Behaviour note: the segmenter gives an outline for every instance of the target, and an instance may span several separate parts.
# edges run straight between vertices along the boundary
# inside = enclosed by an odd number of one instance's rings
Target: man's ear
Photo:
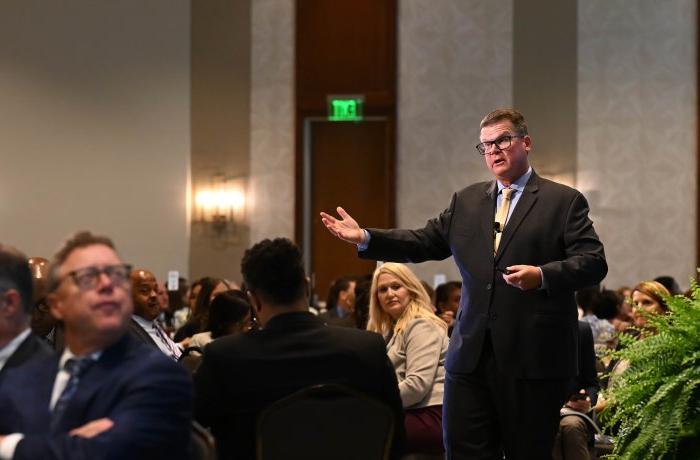
[[[251,291],[247,291],[248,296],[252,305],[254,308],[256,312],[258,312],[262,310],[262,303],[261,303],[259,298],[258,297],[255,293]]]
[[[58,320],[63,320],[63,316],[61,310],[61,303],[58,297],[55,293],[49,293],[46,298],[46,302],[49,307],[51,315]]]

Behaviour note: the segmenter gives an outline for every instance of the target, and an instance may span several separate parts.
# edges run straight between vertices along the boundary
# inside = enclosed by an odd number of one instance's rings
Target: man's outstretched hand
[[[340,239],[353,244],[359,244],[363,242],[364,238],[364,232],[353,218],[341,207],[337,207],[336,209],[341,219],[340,220],[324,212],[320,213],[321,219],[323,223],[330,232],[332,234]]]

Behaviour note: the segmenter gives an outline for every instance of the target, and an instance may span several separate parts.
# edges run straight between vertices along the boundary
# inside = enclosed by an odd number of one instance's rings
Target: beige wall
[[[32,255],[50,255],[65,235],[81,227],[112,234],[127,259],[161,273],[170,268],[237,279],[242,249],[265,237],[294,236],[294,151],[293,116],[294,0],[211,1],[206,8],[223,7],[222,17],[190,16],[190,2],[179,0],[119,1],[72,0],[58,3],[35,0],[15,0],[0,3],[0,240],[16,245]],[[605,284],[616,287],[667,272],[685,284],[695,265],[696,139],[696,3],[690,0],[673,0],[665,3],[597,0],[578,2],[576,97],[575,117],[576,129],[575,162],[555,165],[550,173],[578,186],[589,197],[593,218],[606,246],[611,269]],[[524,93],[513,79],[527,71],[527,54],[515,61],[515,22],[522,18],[511,0],[399,0],[399,95],[397,224],[408,227],[420,226],[448,204],[452,192],[469,183],[489,178],[482,159],[474,152],[479,118],[492,107],[515,104]],[[190,18],[203,34],[193,37],[193,68],[202,79],[192,81],[192,167],[194,180],[221,165],[249,177],[248,229],[236,247],[219,250],[189,234],[186,205],[190,166]],[[459,277],[451,261],[418,265],[415,270],[429,281],[436,272]],[[543,27],[533,30],[535,40],[552,32]],[[212,41],[219,43],[219,49],[207,48]]]
[[[606,283],[610,286],[629,285],[664,274],[676,277],[682,287],[688,288],[688,278],[695,274],[696,214],[697,96],[696,45],[697,3],[692,0],[674,0],[661,3],[650,0],[628,1],[591,0],[579,2],[579,40],[578,185],[588,196],[599,233],[605,244],[610,270]]]
[[[250,65],[251,47],[251,1],[208,0],[192,2],[192,84],[191,89],[192,183],[195,188],[209,185],[212,175],[218,173],[227,177],[248,178],[250,169],[250,99],[251,77]],[[193,222],[191,227],[190,250],[190,275],[194,279],[206,276],[214,276],[240,282],[240,261],[244,251],[249,245],[249,227],[246,222],[238,226],[235,234],[225,238],[212,234],[211,227]]]
[[[409,228],[418,227],[447,207],[454,192],[475,181],[488,180],[489,176],[483,160],[474,147],[478,142],[478,126],[483,115],[495,107],[512,105],[513,85],[512,78],[513,4],[507,0],[485,2],[478,0],[400,0],[399,5],[398,133],[397,226]],[[436,273],[446,274],[447,279],[461,279],[451,258],[442,262],[427,262],[412,267],[420,277],[431,283]]]
[[[252,18],[251,93],[250,206],[249,211],[251,231],[250,236],[251,244],[266,238],[283,237],[294,238],[294,214],[295,210],[294,187],[295,174],[294,169],[295,142],[294,127],[294,30],[295,0],[254,0],[252,7]]]
[[[0,2],[0,241],[18,246],[31,256],[50,256],[67,235],[79,229],[89,229],[112,236],[126,261],[153,269],[160,278],[169,268],[188,272],[188,229],[186,223],[186,190],[189,162],[189,2],[184,0],[70,0],[59,2],[32,0],[13,0]]]

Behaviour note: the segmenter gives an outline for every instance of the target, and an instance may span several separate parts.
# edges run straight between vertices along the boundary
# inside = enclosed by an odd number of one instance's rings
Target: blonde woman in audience
[[[665,314],[669,311],[664,300],[664,296],[670,296],[669,290],[660,283],[656,281],[643,281],[636,285],[632,290],[633,318],[635,326],[643,330],[647,327],[647,314]]]
[[[654,328],[648,325],[648,315],[664,315],[668,313],[668,308],[663,298],[670,295],[668,289],[658,282],[654,281],[642,281],[633,288],[631,293],[632,305],[633,310],[632,314],[637,337],[640,340],[656,333]],[[629,362],[625,360],[621,360],[612,367],[607,387],[610,388],[618,383],[619,376],[629,368]],[[599,398],[595,408],[598,413],[607,406],[607,402],[606,398]]]
[[[399,385],[400,394],[405,412],[405,422],[408,452],[439,453],[443,451],[442,436],[442,405],[445,374],[444,363],[448,345],[447,326],[433,311],[428,295],[418,279],[405,265],[396,263],[385,263],[374,271],[370,294],[369,318],[367,329],[382,334],[387,342],[387,353],[395,369]]]

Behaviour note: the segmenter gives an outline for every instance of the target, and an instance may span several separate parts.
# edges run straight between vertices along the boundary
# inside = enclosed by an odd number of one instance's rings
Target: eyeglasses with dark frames
[[[495,147],[494,151],[501,151],[508,148],[512,145],[512,138],[522,138],[526,135],[505,135],[500,137],[493,141],[482,142],[476,145],[477,152],[482,155],[486,155],[490,147]]]
[[[105,274],[114,285],[124,285],[129,279],[132,267],[130,264],[120,264],[118,265],[109,265],[101,268],[95,267],[89,267],[82,269],[71,271],[57,281],[55,285],[57,288],[63,280],[69,277],[73,280],[77,287],[82,291],[88,291],[96,288],[98,284],[101,275]]]

